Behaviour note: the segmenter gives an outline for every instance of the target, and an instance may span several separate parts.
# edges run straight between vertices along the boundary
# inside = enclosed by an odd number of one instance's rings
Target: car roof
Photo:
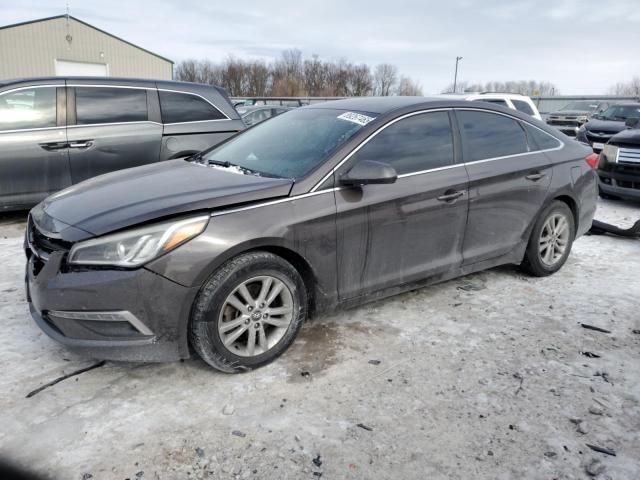
[[[338,109],[349,110],[373,113],[380,115],[402,108],[416,106],[435,106],[439,104],[455,106],[468,106],[468,103],[463,101],[454,101],[437,97],[390,96],[386,97],[355,97],[318,103],[306,106],[300,107],[302,109]]]
[[[118,84],[134,86],[142,86],[147,87],[157,85],[160,87],[180,87],[184,89],[203,88],[213,88],[226,95],[226,92],[219,86],[196,83],[168,80],[162,80],[139,78],[115,77],[77,76],[50,76],[48,77],[35,77],[11,79],[0,82],[0,87],[4,88],[8,86],[20,84],[42,84],[48,82],[60,82],[62,81],[99,84]]]

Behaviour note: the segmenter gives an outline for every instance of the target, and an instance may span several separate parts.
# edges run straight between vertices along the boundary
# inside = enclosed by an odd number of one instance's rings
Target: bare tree
[[[380,64],[375,68],[374,81],[375,87],[374,89],[375,95],[382,96],[389,96],[393,87],[394,87],[397,81],[397,69],[394,65],[388,64]]]
[[[640,97],[640,77],[633,77],[630,81],[626,82],[617,82],[614,86],[610,87],[609,92],[614,95],[623,96],[633,96]]]
[[[188,59],[181,62],[176,66],[175,73],[175,77],[177,80],[184,81],[193,82],[197,81],[198,62],[192,59]]]
[[[373,87],[373,78],[369,66],[365,64],[351,66],[349,73],[348,96],[366,96],[372,93]]]
[[[422,89],[419,83],[414,81],[408,77],[401,76],[398,87],[397,91],[397,95],[402,96],[423,96]]]
[[[344,59],[325,61],[314,55],[310,58],[304,59],[300,50],[292,49],[283,51],[280,57],[270,63],[254,60],[245,60],[230,56],[222,62],[188,59],[177,64],[175,68],[175,78],[181,80],[223,86],[231,96],[364,96],[373,94],[384,96],[395,94],[410,95],[422,95],[420,85],[405,77],[401,77],[398,85],[398,69],[390,64],[379,64],[373,73],[368,65],[364,64],[355,65]]]
[[[297,49],[290,49],[282,52],[280,59],[275,61],[273,69],[273,81],[272,94],[275,96],[298,96],[303,94],[304,85],[303,74],[303,64],[301,51]]]
[[[327,71],[326,66],[319,58],[317,54],[314,54],[311,59],[305,60],[303,68],[304,76],[304,88],[308,96],[319,96],[323,95],[326,83]]]
[[[458,93],[463,92],[489,92],[516,93],[530,96],[551,95],[557,95],[559,92],[555,85],[549,82],[529,80],[530,81],[491,81],[484,84],[480,83],[471,84],[465,81],[459,82],[456,89]],[[451,84],[441,92],[444,93],[451,93],[453,90],[453,85]]]

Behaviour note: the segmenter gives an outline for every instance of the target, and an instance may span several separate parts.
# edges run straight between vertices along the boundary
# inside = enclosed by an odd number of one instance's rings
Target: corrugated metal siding
[[[0,79],[55,75],[55,59],[81,62],[104,63],[108,65],[109,76],[166,79],[172,79],[172,63],[103,33],[73,19],[69,19],[68,29],[66,18],[58,18],[0,30]],[[66,38],[68,32],[73,38],[69,43]]]

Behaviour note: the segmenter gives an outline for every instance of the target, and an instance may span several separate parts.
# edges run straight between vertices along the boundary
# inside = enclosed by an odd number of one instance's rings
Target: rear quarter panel
[[[586,147],[575,141],[567,139],[563,149],[547,153],[554,164],[554,172],[548,200],[549,202],[556,198],[563,196],[571,198],[574,204],[577,222],[576,229],[576,238],[584,234],[590,229],[596,209],[598,192],[596,174],[585,161],[585,157],[592,152],[590,148]]]

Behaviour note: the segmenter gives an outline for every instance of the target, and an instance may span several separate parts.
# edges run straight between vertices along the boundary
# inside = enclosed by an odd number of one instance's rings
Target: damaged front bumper
[[[27,297],[31,314],[37,324],[48,336],[87,357],[111,360],[140,361],[169,361],[188,357],[189,353],[186,332],[191,306],[199,289],[185,287],[143,268],[134,270],[100,269],[69,269],[64,262],[65,252],[55,251],[44,257],[35,255],[27,244],[26,287]]]

